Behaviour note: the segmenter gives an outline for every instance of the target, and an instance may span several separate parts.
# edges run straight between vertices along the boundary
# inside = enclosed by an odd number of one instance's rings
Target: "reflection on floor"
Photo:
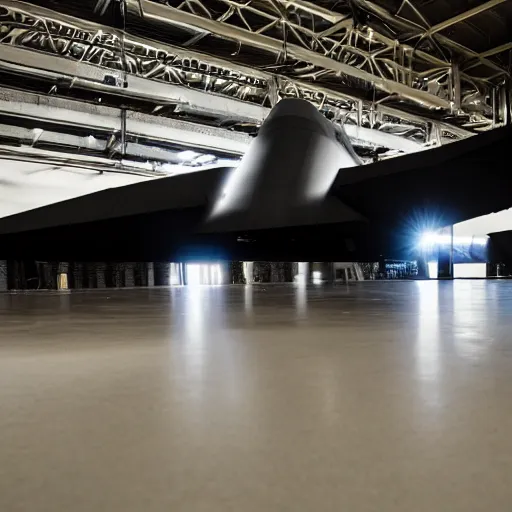
[[[296,286],[210,287],[93,291],[69,294],[45,293],[0,296],[0,510],[8,512],[104,512],[331,511],[497,511],[509,511],[512,500],[512,282],[461,281],[455,282],[370,282],[333,288]]]

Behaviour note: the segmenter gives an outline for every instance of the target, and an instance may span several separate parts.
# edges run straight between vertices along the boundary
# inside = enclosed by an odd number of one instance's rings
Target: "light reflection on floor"
[[[487,304],[487,292],[489,287],[487,282],[483,281],[454,281],[453,290],[454,324],[454,342],[455,348],[460,356],[476,362],[482,358],[489,349],[493,342],[494,337],[489,335],[487,314],[475,314],[476,311],[484,312]]]
[[[204,286],[154,289],[0,295],[0,511],[89,512],[94,509],[115,512],[212,511],[241,510],[245,512],[333,510],[382,511],[508,511],[512,502],[512,282],[462,281],[454,282],[372,282],[332,287],[296,285]]]
[[[424,281],[416,283],[419,292],[418,311],[418,324],[416,349],[417,353],[416,357],[418,377],[422,391],[422,399],[423,403],[428,403],[434,406],[439,406],[441,397],[440,396],[441,364],[439,322],[440,311],[439,310],[439,293],[443,287],[441,283],[437,281]]]

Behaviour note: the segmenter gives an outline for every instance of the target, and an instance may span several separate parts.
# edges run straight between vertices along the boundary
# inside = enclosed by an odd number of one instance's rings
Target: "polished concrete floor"
[[[308,512],[312,511],[383,512],[510,512],[512,508],[512,282],[463,281],[368,283],[332,288],[298,288],[279,286],[188,288],[0,295],[0,512]]]

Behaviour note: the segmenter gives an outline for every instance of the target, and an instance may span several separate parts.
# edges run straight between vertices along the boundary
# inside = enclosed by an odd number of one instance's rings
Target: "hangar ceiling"
[[[226,158],[236,160],[271,108],[281,98],[304,98],[314,103],[327,118],[344,126],[360,156],[367,161],[442,144],[510,123],[511,113],[510,75],[512,66],[512,0],[421,0],[137,0],[37,0],[29,2],[0,0],[0,83],[5,101],[0,104],[0,155],[48,159],[62,158],[61,152],[81,164],[82,158],[99,158],[106,167],[160,175],[177,163],[171,157],[195,150],[196,157],[185,163],[195,166]],[[154,124],[162,129],[155,135]],[[36,107],[46,105],[46,113]],[[67,110],[71,115],[56,115]]]

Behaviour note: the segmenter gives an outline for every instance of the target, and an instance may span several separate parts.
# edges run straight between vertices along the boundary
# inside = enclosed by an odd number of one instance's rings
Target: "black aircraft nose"
[[[324,207],[327,195],[340,169],[358,165],[349,150],[339,142],[333,125],[308,101],[291,99],[279,102],[269,115],[238,167],[232,171],[222,185],[205,226],[207,232],[250,230],[315,224],[329,222],[341,222],[358,218],[352,211],[336,200],[337,205],[330,205],[328,215]]]

